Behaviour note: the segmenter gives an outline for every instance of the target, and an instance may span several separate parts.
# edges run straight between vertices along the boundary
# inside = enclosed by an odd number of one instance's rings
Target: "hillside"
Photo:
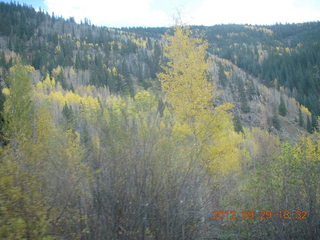
[[[267,26],[219,26],[209,27],[204,30],[208,39],[211,44],[210,50],[218,56],[229,60],[249,73],[259,78],[266,86],[279,88],[281,85],[290,90],[288,94],[297,99],[301,103],[309,108],[314,114],[319,115],[319,101],[318,97],[319,87],[319,63],[320,45],[318,40],[320,36],[320,22],[312,22],[314,23],[294,24]]]
[[[13,59],[19,55],[23,61],[32,65],[39,72],[37,81],[50,73],[59,82],[64,89],[74,89],[82,85],[106,86],[110,92],[133,96],[138,89],[158,86],[155,74],[161,71],[160,64],[163,59],[161,34],[165,32],[166,28],[144,29],[139,28],[125,29],[112,29],[93,26],[87,23],[77,24],[71,19],[67,20],[50,16],[45,13],[35,11],[31,8],[4,4],[0,6],[2,27],[0,26],[1,39],[2,79],[12,64]],[[319,24],[313,23],[300,26],[274,26],[269,29],[250,26],[232,25],[209,27],[194,27],[194,31],[204,33],[210,44],[209,49],[215,55],[214,59],[219,62],[213,70],[214,79],[221,79],[216,82],[223,91],[224,99],[232,100],[236,105],[235,112],[243,126],[254,126],[269,130],[273,129],[275,133],[283,126],[282,132],[291,137],[295,136],[299,131],[297,124],[299,116],[299,107],[291,107],[297,105],[294,100],[288,100],[295,98],[302,104],[306,101],[299,101],[305,96],[315,97],[317,86],[308,88],[308,92],[304,94],[298,88],[290,89],[287,85],[287,80],[279,77],[277,84],[277,90],[264,90],[259,92],[260,104],[254,97],[256,85],[262,83],[270,87],[270,79],[265,78],[274,67],[263,70],[268,61],[274,62],[272,57],[257,56],[263,52],[265,56],[270,55],[270,51],[279,51],[286,48],[288,44],[284,39],[291,39],[290,46],[298,44],[313,42],[318,35]],[[279,93],[273,95],[272,101],[270,92],[280,92],[286,100],[286,105],[289,110],[289,120],[282,116],[275,130],[273,118],[277,118],[280,101]],[[302,111],[304,124],[299,124],[307,130],[307,121],[313,120],[313,127],[317,124],[314,116]],[[235,68],[231,62],[219,60],[219,56],[230,60],[240,68]],[[310,81],[319,82],[309,78],[292,84],[299,84]],[[278,64],[279,71],[274,74],[280,74],[283,64]],[[299,55],[297,61],[302,62],[304,58]],[[269,114],[257,115],[257,112],[265,112]],[[311,103],[317,105],[317,100]],[[260,73],[252,69],[259,69]],[[290,131],[286,128],[296,129]],[[310,68],[304,68],[305,72]],[[261,103],[264,107],[261,111]],[[270,33],[275,30],[275,34]]]
[[[274,88],[269,88],[264,85],[256,78],[248,74],[235,65],[227,61],[214,56],[213,59],[215,72],[213,73],[214,79],[219,79],[217,84],[220,95],[217,99],[217,104],[225,102],[232,102],[236,107],[231,111],[234,113],[236,122],[246,127],[257,127],[266,130],[282,137],[287,140],[292,140],[307,130],[307,122],[310,121],[310,112],[289,95],[289,91],[282,87],[278,90]],[[279,108],[282,100],[285,105],[286,113],[281,115]]]
[[[320,36],[320,22],[309,22],[311,23],[293,24],[281,24],[269,26],[237,25],[219,25],[207,27],[201,26],[193,26],[192,28],[197,34],[200,33],[209,43],[209,51],[217,56],[228,60],[247,72],[256,77],[264,84],[269,87],[278,87],[282,86],[290,90],[288,94],[310,109],[314,114],[319,115],[319,101],[317,94],[319,91],[319,59],[320,49],[318,40]],[[134,28],[125,30],[139,34],[147,37],[159,38],[167,30],[164,28]]]

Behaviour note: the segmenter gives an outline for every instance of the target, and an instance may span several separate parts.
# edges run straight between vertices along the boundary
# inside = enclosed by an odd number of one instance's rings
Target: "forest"
[[[320,23],[265,26],[237,25],[218,25],[210,27],[177,25],[171,28],[128,28],[117,29],[93,26],[88,20],[78,25],[72,18],[64,19],[22,5],[0,3],[0,82],[1,86],[0,177],[0,240],[166,240],[253,239],[320,240],[320,133],[318,128],[319,100]],[[256,126],[252,122],[261,116],[267,118]]]

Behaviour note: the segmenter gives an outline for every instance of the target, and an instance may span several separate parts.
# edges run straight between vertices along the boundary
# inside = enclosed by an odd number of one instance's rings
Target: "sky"
[[[91,23],[99,26],[116,27],[125,27],[140,26],[147,27],[166,26],[171,26],[175,23],[176,19],[181,19],[182,23],[190,25],[204,25],[227,24],[231,23],[242,24],[249,24],[268,25],[278,23],[297,23],[320,20],[320,0],[15,0],[15,2],[23,3],[38,9],[40,8],[50,13],[54,12],[55,16],[62,16],[66,18],[73,17],[78,23],[85,18],[89,19]],[[11,0],[0,0],[3,2],[11,2]]]

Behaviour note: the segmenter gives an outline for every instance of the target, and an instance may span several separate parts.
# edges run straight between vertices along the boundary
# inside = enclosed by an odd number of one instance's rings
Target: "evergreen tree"
[[[272,123],[275,128],[275,129],[280,130],[281,128],[281,126],[279,118],[277,113],[276,112],[273,116],[272,121]]]
[[[279,107],[278,111],[279,109],[279,114],[282,116],[286,116],[287,112],[287,110],[282,96],[281,95]]]
[[[242,132],[244,132],[243,127],[240,120],[238,115],[235,115],[233,119],[234,126],[234,130],[239,133],[240,132],[244,133]]]
[[[308,116],[307,119],[307,131],[310,133],[314,132],[313,131],[312,124],[310,118],[310,116]]]
[[[302,127],[304,126],[304,121],[301,109],[299,107],[299,126]]]
[[[66,102],[62,110],[62,113],[66,120],[66,129],[73,129],[74,125],[74,115],[72,109],[72,107],[67,105],[67,104]]]
[[[318,123],[317,116],[313,114],[312,114],[311,118],[312,124],[312,129],[313,131],[317,131],[318,129]]]

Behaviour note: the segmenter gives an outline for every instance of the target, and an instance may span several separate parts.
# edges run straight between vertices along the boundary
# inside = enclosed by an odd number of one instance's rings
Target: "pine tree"
[[[310,133],[314,132],[313,131],[312,125],[309,115],[307,118],[307,131]]]
[[[277,113],[275,113],[272,119],[272,123],[275,128],[275,129],[280,130],[281,128],[281,126],[279,118]]]
[[[278,111],[279,109],[279,114],[282,116],[286,116],[287,112],[287,110],[282,96],[281,95],[279,107]]]
[[[66,129],[72,129],[74,125],[74,117],[72,107],[67,105],[67,104],[66,102],[62,110],[62,113],[66,120]]]
[[[234,130],[239,133],[240,132],[244,133],[242,132],[244,132],[243,127],[239,118],[236,114],[233,119],[234,126]]]
[[[299,126],[302,127],[303,127],[304,123],[302,112],[300,108],[299,109]]]
[[[311,118],[312,130],[314,131],[318,130],[318,121],[316,115],[312,114]]]

